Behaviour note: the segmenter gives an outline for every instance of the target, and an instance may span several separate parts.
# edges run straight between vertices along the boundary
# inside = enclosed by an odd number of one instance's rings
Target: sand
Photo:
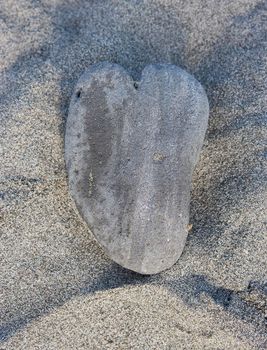
[[[267,178],[266,153],[267,126],[266,105],[266,7],[263,2],[254,0],[220,1],[213,0],[205,1],[138,0],[126,1],[0,0],[0,143],[1,165],[0,169],[1,295],[1,349],[205,349],[263,349],[267,347],[266,323],[267,287],[266,182]],[[137,79],[146,63],[175,63],[195,76],[205,87],[211,107],[209,126],[200,160],[194,174],[190,220],[192,227],[183,255],[171,269],[158,275],[145,277],[130,272],[118,266],[107,258],[80,217],[69,194],[64,161],[64,130],[71,93],[78,78],[89,65],[106,60],[121,64]]]

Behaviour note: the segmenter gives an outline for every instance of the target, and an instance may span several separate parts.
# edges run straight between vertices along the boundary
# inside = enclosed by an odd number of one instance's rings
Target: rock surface
[[[173,265],[182,254],[188,232],[190,194],[192,173],[198,159],[207,126],[209,109],[206,95],[202,87],[192,76],[176,66],[163,64],[149,65],[144,68],[140,82],[134,82],[128,73],[119,65],[104,62],[90,67],[81,77],[76,87],[72,98],[67,122],[65,140],[65,155],[71,193],[82,216],[92,230],[98,241],[113,260],[125,267],[143,274],[151,274],[159,272]]]

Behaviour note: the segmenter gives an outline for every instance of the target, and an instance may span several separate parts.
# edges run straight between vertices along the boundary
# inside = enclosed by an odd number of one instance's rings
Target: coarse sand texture
[[[255,0],[218,1],[144,0],[0,0],[0,255],[0,324],[1,350],[100,350],[107,349],[178,350],[182,349],[235,350],[267,349],[266,323],[267,287],[266,182],[267,178],[266,153],[267,126],[266,75],[266,2]],[[121,65],[135,81],[140,81],[142,71],[147,65],[159,63],[176,65],[196,78],[206,90],[210,108],[208,126],[199,160],[193,174],[189,223],[191,227],[181,258],[169,269],[153,276],[143,276],[122,268],[106,256],[81,217],[70,194],[64,156],[64,137],[69,105],[77,80],[90,65],[105,61]]]

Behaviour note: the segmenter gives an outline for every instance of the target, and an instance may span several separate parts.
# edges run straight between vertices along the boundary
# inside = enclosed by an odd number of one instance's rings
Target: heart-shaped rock
[[[91,229],[97,240],[112,259],[124,267],[143,274],[157,273],[172,266],[182,253],[185,244],[188,229],[191,176],[199,155],[207,126],[209,109],[207,97],[200,83],[183,70],[173,65],[149,65],[143,70],[140,82],[136,83],[120,65],[107,63],[102,63],[92,66],[83,74],[78,82],[71,100],[65,138],[65,154],[70,190],[80,213]]]

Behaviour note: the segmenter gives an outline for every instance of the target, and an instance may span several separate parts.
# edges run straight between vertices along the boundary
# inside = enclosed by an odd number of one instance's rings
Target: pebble
[[[174,65],[162,64],[149,65],[144,68],[140,81],[136,82],[120,65],[104,62],[92,66],[81,76],[75,88],[70,105],[65,137],[65,157],[69,180],[69,188],[79,212],[108,256],[123,267],[142,274],[155,274],[171,267],[178,259],[183,251],[188,233],[191,180],[194,168],[198,160],[207,127],[209,110],[207,96],[200,83],[188,73]]]

